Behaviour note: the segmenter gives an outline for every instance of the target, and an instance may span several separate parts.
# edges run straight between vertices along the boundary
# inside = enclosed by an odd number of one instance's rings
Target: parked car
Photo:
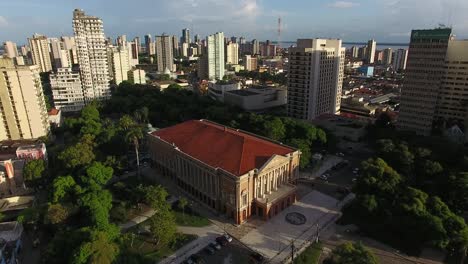
[[[216,238],[216,242],[223,246],[225,246],[229,243],[228,242],[224,236],[220,236]]]
[[[318,178],[325,181],[329,180],[328,179],[328,178],[325,174],[323,175],[322,175]]]
[[[221,249],[221,245],[216,242],[212,242],[208,245],[211,247],[217,250],[220,250]]]
[[[215,253],[215,249],[214,248],[210,246],[206,246],[204,249],[204,250],[207,254],[212,255]]]
[[[233,240],[231,236],[230,237],[227,233],[223,235],[224,237],[229,243],[233,241],[231,240]]]

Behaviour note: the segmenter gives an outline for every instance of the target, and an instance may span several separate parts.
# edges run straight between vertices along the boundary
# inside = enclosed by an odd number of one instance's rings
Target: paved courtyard
[[[270,263],[280,263],[289,255],[291,250],[290,246],[293,239],[296,247],[300,247],[307,240],[314,236],[317,231],[316,224],[322,229],[338,217],[340,208],[339,201],[331,197],[317,191],[313,191],[307,195],[293,205],[289,207],[273,218],[264,224],[246,234],[240,241],[259,252],[267,258],[271,260]],[[306,219],[305,223],[301,225],[294,225],[286,221],[286,215],[294,212],[302,214]]]

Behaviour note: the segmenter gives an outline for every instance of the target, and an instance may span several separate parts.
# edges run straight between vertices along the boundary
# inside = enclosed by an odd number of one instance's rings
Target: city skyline
[[[156,4],[149,0],[139,0],[130,3],[120,0],[113,1],[105,0],[94,3],[86,3],[75,1],[65,1],[51,0],[41,3],[31,0],[17,0],[0,3],[0,10],[8,10],[8,14],[0,12],[0,39],[4,41],[11,40],[19,45],[26,44],[26,38],[35,33],[43,34],[49,37],[73,34],[70,19],[73,9],[80,8],[103,19],[105,34],[114,38],[119,35],[126,35],[130,38],[147,34],[158,35],[164,33],[180,36],[182,28],[189,28],[192,35],[198,34],[206,36],[219,31],[225,32],[226,36],[244,36],[248,39],[277,40],[278,17],[282,18],[282,41],[290,41],[300,38],[339,38],[347,42],[363,42],[373,38],[378,42],[407,43],[411,29],[437,27],[439,23],[452,26],[456,35],[460,38],[468,38],[468,18],[462,15],[468,11],[468,3],[458,0],[434,0],[424,1],[420,0],[400,1],[374,1],[364,0],[342,1],[315,1],[297,0],[293,5],[279,1],[251,0],[232,1],[228,0],[183,0],[177,1],[161,0]]]

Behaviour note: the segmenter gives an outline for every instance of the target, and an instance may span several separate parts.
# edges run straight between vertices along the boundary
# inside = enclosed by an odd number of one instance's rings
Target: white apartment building
[[[288,106],[287,104],[288,115],[294,118],[308,120],[312,120],[321,115],[327,113],[333,114],[338,113],[340,108],[345,56],[345,48],[342,47],[342,41],[338,39],[299,39],[297,42],[297,47],[290,48],[289,55]]]
[[[224,32],[219,32],[211,35],[206,38],[207,45],[208,75],[209,80],[222,80],[224,76],[225,72],[225,66],[224,43]]]
[[[227,46],[227,50],[226,48],[227,53],[226,58],[227,58],[226,63],[229,64],[234,65],[239,63],[239,44],[230,42]]]
[[[111,96],[109,81],[109,77],[107,57],[106,39],[104,33],[102,20],[100,18],[86,15],[83,10],[75,9],[73,16],[73,25],[75,37],[75,41],[77,48],[77,54],[85,100],[86,103],[96,99],[97,100],[107,99]]]
[[[64,112],[71,112],[80,111],[84,107],[85,103],[79,72],[72,71],[72,68],[58,68],[56,73],[52,73],[50,76],[50,83],[53,95],[53,99],[55,107],[60,110]]]
[[[50,129],[45,101],[40,76],[40,69],[38,65],[28,66],[15,66],[12,60],[4,57],[0,62],[0,140],[10,140],[33,139],[48,135]]]
[[[129,66],[132,67],[133,67],[139,64],[139,56],[138,52],[139,48],[138,47],[138,42],[140,42],[135,40],[132,42],[128,42],[127,44],[128,58]]]
[[[173,42],[175,38],[172,36],[163,35],[161,36],[156,36],[156,48],[157,64],[157,68],[158,72],[162,73],[167,69],[170,71],[174,71],[174,65]]]
[[[258,66],[257,59],[257,58],[250,55],[245,55],[243,59],[244,66],[246,71],[253,71],[257,70],[257,64]]]
[[[367,49],[367,53],[366,57],[369,64],[370,63],[371,64],[375,62],[375,58],[376,46],[377,45],[376,41],[372,39],[368,41]]]
[[[9,58],[14,58],[18,56],[19,56],[17,47],[16,43],[9,41],[5,41],[3,47],[4,45],[4,49],[5,55]]]
[[[54,69],[63,68],[67,68],[72,67],[73,61],[72,63],[71,53],[70,51],[65,49],[65,45],[62,40],[56,38],[52,39],[49,38],[50,45],[51,49],[51,53],[52,61]]]
[[[122,82],[128,80],[128,72],[131,68],[129,56],[130,54],[127,47],[123,46],[119,46],[115,47],[110,45],[108,48],[108,61],[110,77],[113,81],[114,84],[118,85]]]
[[[31,50],[31,54],[33,63],[34,64],[39,66],[41,72],[47,72],[52,71],[52,64],[50,55],[49,50],[49,44],[47,38],[47,37],[38,34],[34,34],[33,37],[28,39]]]
[[[144,70],[140,69],[131,69],[128,73],[128,77],[130,82],[134,84],[146,84],[146,73]]]
[[[385,65],[391,65],[392,61],[392,58],[393,52],[391,48],[388,48],[383,50],[383,59],[382,63]]]
[[[399,49],[394,52],[393,61],[393,69],[397,71],[404,70],[406,69],[407,60],[408,56],[408,50],[404,49]]]

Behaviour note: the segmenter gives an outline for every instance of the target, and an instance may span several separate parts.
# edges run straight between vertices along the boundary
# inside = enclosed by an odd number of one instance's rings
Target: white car
[[[232,242],[233,238],[232,240],[232,237],[227,234],[222,235],[224,236],[224,237],[229,243]]]

